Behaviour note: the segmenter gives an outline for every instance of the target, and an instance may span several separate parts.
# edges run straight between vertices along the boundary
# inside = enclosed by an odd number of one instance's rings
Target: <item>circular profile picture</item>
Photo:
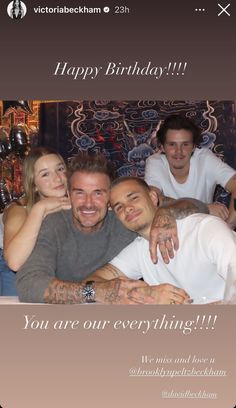
[[[24,2],[20,0],[12,0],[14,1],[10,2],[7,8],[7,12],[10,18],[17,20],[24,18],[22,17],[25,17],[27,10],[26,6]]]

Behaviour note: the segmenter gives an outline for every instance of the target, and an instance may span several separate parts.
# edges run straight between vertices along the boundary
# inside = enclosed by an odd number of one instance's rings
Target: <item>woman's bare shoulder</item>
[[[9,206],[5,208],[3,215],[3,221],[4,223],[10,219],[17,217],[22,218],[28,217],[27,216],[27,211],[25,207],[21,201],[16,201],[18,202],[13,202],[8,205]]]

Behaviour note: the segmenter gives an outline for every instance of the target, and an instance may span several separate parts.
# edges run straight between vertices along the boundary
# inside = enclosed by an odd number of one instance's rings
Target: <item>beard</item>
[[[108,213],[104,213],[104,215],[100,214],[99,209],[96,207],[90,207],[82,206],[72,210],[72,211],[74,223],[77,228],[84,231],[88,230],[88,232],[92,232],[91,230],[95,231],[101,227],[107,214]],[[94,210],[94,214],[81,214],[81,212],[87,212],[93,212]]]

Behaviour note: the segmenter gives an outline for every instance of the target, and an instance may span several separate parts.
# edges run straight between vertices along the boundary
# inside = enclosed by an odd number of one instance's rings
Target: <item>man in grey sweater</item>
[[[134,288],[146,286],[144,282],[117,278],[115,274],[113,279],[105,280],[93,275],[93,280],[86,279],[97,270],[105,265],[136,237],[135,233],[125,229],[108,208],[112,171],[108,162],[100,155],[80,154],[71,161],[68,177],[69,192],[72,208],[71,210],[64,210],[47,216],[43,223],[36,245],[31,255],[17,274],[17,284],[19,299],[24,302],[69,303],[87,303],[96,301],[107,304],[120,304],[157,303],[152,296],[141,296]],[[160,208],[160,213],[157,219],[157,233],[155,233],[164,249],[172,255],[172,246],[168,239],[173,239],[175,246],[177,246],[173,221],[169,214],[162,214]],[[190,202],[185,202],[180,205],[182,217],[194,212],[200,211]],[[176,288],[184,301],[187,295],[183,290]],[[167,229],[162,229],[162,224],[167,224]],[[109,276],[112,277],[112,268]]]

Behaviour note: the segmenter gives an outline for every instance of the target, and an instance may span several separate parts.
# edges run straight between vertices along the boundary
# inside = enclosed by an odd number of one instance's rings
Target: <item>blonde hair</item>
[[[40,147],[36,148],[33,148],[30,152],[28,156],[24,159],[23,166],[23,184],[25,195],[26,206],[28,211],[31,209],[34,204],[40,200],[39,192],[35,190],[35,183],[34,179],[35,175],[35,170],[34,166],[38,159],[42,157],[47,155],[54,154],[65,164],[64,160],[61,155],[52,149],[47,147]]]

